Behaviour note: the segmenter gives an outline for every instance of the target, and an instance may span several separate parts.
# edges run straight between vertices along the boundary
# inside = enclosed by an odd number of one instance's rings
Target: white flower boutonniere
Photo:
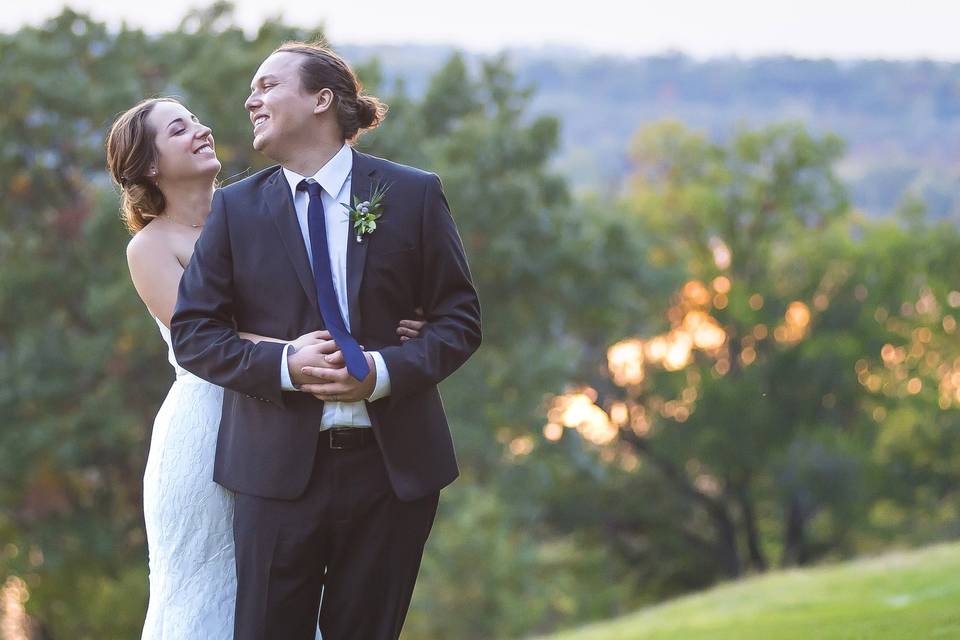
[[[361,243],[364,235],[372,234],[377,228],[377,221],[383,213],[383,197],[389,187],[377,183],[373,189],[370,199],[362,202],[355,195],[353,206],[343,203],[343,205],[348,211],[356,236],[357,243]]]

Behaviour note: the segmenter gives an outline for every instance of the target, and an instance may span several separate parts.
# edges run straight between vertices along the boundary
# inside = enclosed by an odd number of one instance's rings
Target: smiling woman
[[[124,221],[131,233],[138,233],[152,220],[164,214],[175,221],[179,215],[168,209],[181,209],[177,196],[172,204],[169,200],[171,195],[185,193],[194,189],[182,190],[180,183],[184,181],[196,184],[209,197],[213,182],[221,167],[214,150],[212,131],[204,125],[178,101],[172,98],[156,98],[143,101],[120,116],[113,125],[107,139],[107,155],[108,167],[114,180],[121,188],[121,210]],[[188,223],[196,229],[203,225],[201,218]]]
[[[155,133],[146,120],[157,104],[168,101],[175,102],[172,98],[158,98],[143,101],[120,116],[115,122],[107,139],[107,162],[112,178],[121,188],[121,211],[124,222],[131,233],[136,233],[166,208],[166,202],[163,194],[149,174],[157,159],[157,149],[154,141]]]
[[[233,496],[211,480],[217,427],[222,406],[222,389],[180,369],[171,350],[167,357],[177,376],[154,421],[144,481],[144,515],[149,553],[150,600],[142,635],[143,639],[201,637],[225,640],[232,637],[235,583],[232,538]],[[132,281],[169,345],[169,320],[176,302],[179,281],[207,215],[215,179],[220,170],[211,130],[177,100],[163,98],[143,101],[116,119],[107,140],[107,161],[112,176],[121,188],[121,206],[125,223],[134,235],[126,249]]]

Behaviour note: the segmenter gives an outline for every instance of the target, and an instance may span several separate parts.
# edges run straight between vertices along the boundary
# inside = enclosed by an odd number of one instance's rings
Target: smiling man
[[[437,384],[460,367],[481,344],[480,309],[462,245],[437,175],[358,152],[349,143],[382,121],[387,108],[374,97],[366,96],[349,65],[325,46],[290,42],[277,49],[255,72],[246,105],[253,127],[253,146],[279,164],[216,192],[209,217],[181,283],[171,329],[177,359],[183,367],[225,388],[214,480],[237,493],[234,523],[238,581],[236,639],[313,639],[317,623],[328,640],[394,640],[400,634],[441,490],[459,475]],[[238,331],[293,338],[323,327],[333,335],[332,343],[295,352],[290,344],[243,341]],[[421,307],[427,323],[419,337],[401,341],[395,326]],[[356,215],[379,215],[374,231],[357,235],[348,206],[357,202]]]

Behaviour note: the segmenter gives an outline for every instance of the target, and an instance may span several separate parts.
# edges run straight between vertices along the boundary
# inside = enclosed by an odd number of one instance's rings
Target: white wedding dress
[[[169,330],[154,317],[168,346],[168,360],[175,370],[176,378],[155,419],[144,479],[144,512],[149,553],[149,604],[142,635],[142,640],[231,640],[233,636],[236,578],[233,532],[233,494],[213,481],[213,466],[224,389],[198,377],[179,367],[174,357]]]
[[[141,640],[232,640],[237,586],[233,532],[234,494],[213,481],[213,468],[224,389],[192,374],[178,365],[174,356],[169,329],[154,316],[168,349],[168,360],[177,375],[155,419],[144,477],[144,512],[149,553],[149,603]],[[315,640],[323,640],[318,629]]]

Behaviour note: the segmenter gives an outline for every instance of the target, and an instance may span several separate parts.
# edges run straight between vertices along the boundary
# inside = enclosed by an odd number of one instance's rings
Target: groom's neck
[[[331,139],[316,142],[303,148],[292,151],[286,160],[279,162],[283,167],[302,176],[312,176],[330,161],[342,148],[344,141],[337,139]]]

